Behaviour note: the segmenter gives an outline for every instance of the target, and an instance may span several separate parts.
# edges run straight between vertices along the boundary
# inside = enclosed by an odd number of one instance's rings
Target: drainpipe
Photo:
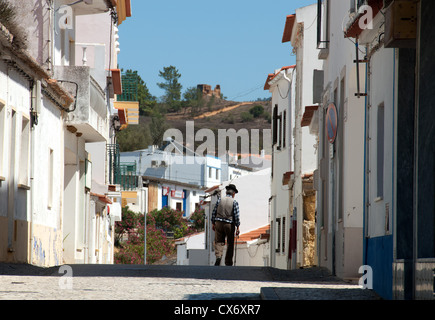
[[[366,89],[367,95],[365,98],[365,106],[364,145],[364,174],[363,185],[364,183],[363,191],[364,195],[363,200],[363,235],[364,239],[363,244],[363,265],[367,265],[367,261],[368,257],[367,252],[367,245],[368,239],[367,235],[368,223],[369,201],[368,203],[369,195],[369,185],[367,181],[368,174],[367,173],[369,169],[367,165],[368,165],[369,153],[369,119],[370,115],[369,110],[370,84],[370,75],[371,71],[370,67],[371,59],[368,54],[368,49],[366,46],[366,54],[367,58],[366,69]]]

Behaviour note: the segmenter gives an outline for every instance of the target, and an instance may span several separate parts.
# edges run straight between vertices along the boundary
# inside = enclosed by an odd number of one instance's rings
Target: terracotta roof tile
[[[268,239],[269,235],[270,225],[266,225],[266,226],[248,232],[243,234],[240,234],[237,240],[237,243],[242,244],[240,243],[244,243],[257,239]]]
[[[291,41],[291,38],[295,21],[296,19],[296,15],[294,14],[290,15],[289,14],[286,18],[286,21],[283,35],[282,42],[283,43]]]

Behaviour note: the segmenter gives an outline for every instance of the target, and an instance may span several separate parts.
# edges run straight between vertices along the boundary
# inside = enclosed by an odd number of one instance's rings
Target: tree
[[[178,81],[181,75],[177,69],[173,66],[165,67],[164,66],[163,71],[159,71],[159,76],[165,80],[165,81],[161,83],[156,83],[161,89],[165,90],[165,94],[163,100],[167,105],[171,111],[178,111],[181,107],[181,92],[182,86]]]
[[[254,116],[252,117],[257,118],[263,115],[264,113],[264,107],[261,105],[256,105],[249,110],[249,112]]]
[[[196,87],[191,87],[187,88],[183,95],[184,100],[188,102],[193,102],[198,100],[200,96],[201,91]]]
[[[151,139],[153,145],[155,145],[160,146],[163,142],[163,136],[167,128],[166,121],[165,123],[165,118],[159,113],[155,113],[152,118],[151,121],[150,127]]]
[[[116,133],[116,137],[117,141],[120,146],[120,151],[123,152],[132,151],[147,148],[151,144],[152,140],[148,126],[140,124],[136,126],[129,126],[125,129],[121,131]]]
[[[197,114],[202,107],[203,103],[203,96],[201,90],[196,87],[189,87],[185,92],[183,96],[184,100],[183,103],[184,110],[185,114],[187,110],[190,106],[192,115],[193,115]]]
[[[253,115],[251,113],[247,112],[242,112],[241,115],[242,122],[249,122],[253,120]]]
[[[128,206],[126,206],[122,208],[122,220],[118,222],[116,222],[115,227],[115,245],[119,246],[121,239],[124,234],[129,234],[135,230],[136,229],[140,219],[140,215],[130,210]]]
[[[189,220],[192,224],[192,228],[195,230],[199,231],[203,231],[205,227],[205,218],[206,218],[204,209],[196,209],[194,213],[189,217]]]

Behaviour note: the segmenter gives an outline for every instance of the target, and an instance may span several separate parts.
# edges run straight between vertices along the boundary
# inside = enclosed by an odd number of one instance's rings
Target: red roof
[[[282,42],[283,43],[291,41],[291,38],[295,21],[296,19],[296,15],[294,14],[290,15],[289,14],[286,18],[286,21],[283,35]]]
[[[345,37],[350,38],[356,38],[361,34],[363,30],[360,28],[359,23],[361,18],[366,18],[367,13],[365,12],[359,12],[355,17],[351,25],[345,31]],[[381,10],[383,6],[383,0],[368,0],[367,5],[371,7],[373,11],[373,19]]]
[[[318,106],[307,106],[306,105],[305,110],[303,117],[301,121],[301,125],[302,127],[309,126],[310,124],[315,111],[318,109]]]
[[[271,79],[276,75],[274,74],[268,74],[264,88],[264,90],[269,90],[270,88],[269,81],[270,83]]]
[[[237,239],[237,243],[239,244],[258,239],[269,239],[270,233],[269,234],[270,229],[270,225],[267,225],[261,228],[242,234],[241,233]]]
[[[112,201],[105,195],[98,194],[96,193],[92,193],[91,191],[90,195],[96,197],[98,197],[98,200],[101,202],[108,204],[112,204]]]
[[[290,66],[286,66],[281,68],[278,72],[270,74],[268,74],[264,88],[264,90],[269,90],[270,88],[269,82],[275,78],[281,71],[295,68],[296,66],[297,65],[294,65]]]

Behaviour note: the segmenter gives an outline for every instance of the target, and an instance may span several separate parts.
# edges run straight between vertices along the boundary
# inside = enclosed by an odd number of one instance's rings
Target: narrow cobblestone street
[[[315,268],[285,271],[272,268],[252,267],[219,267],[197,266],[152,266],[130,265],[77,265],[67,266],[64,270],[59,267],[39,268],[27,265],[7,264],[0,264],[0,300],[378,300],[377,296],[370,290],[362,290],[358,285],[346,282],[332,276],[325,269]]]

